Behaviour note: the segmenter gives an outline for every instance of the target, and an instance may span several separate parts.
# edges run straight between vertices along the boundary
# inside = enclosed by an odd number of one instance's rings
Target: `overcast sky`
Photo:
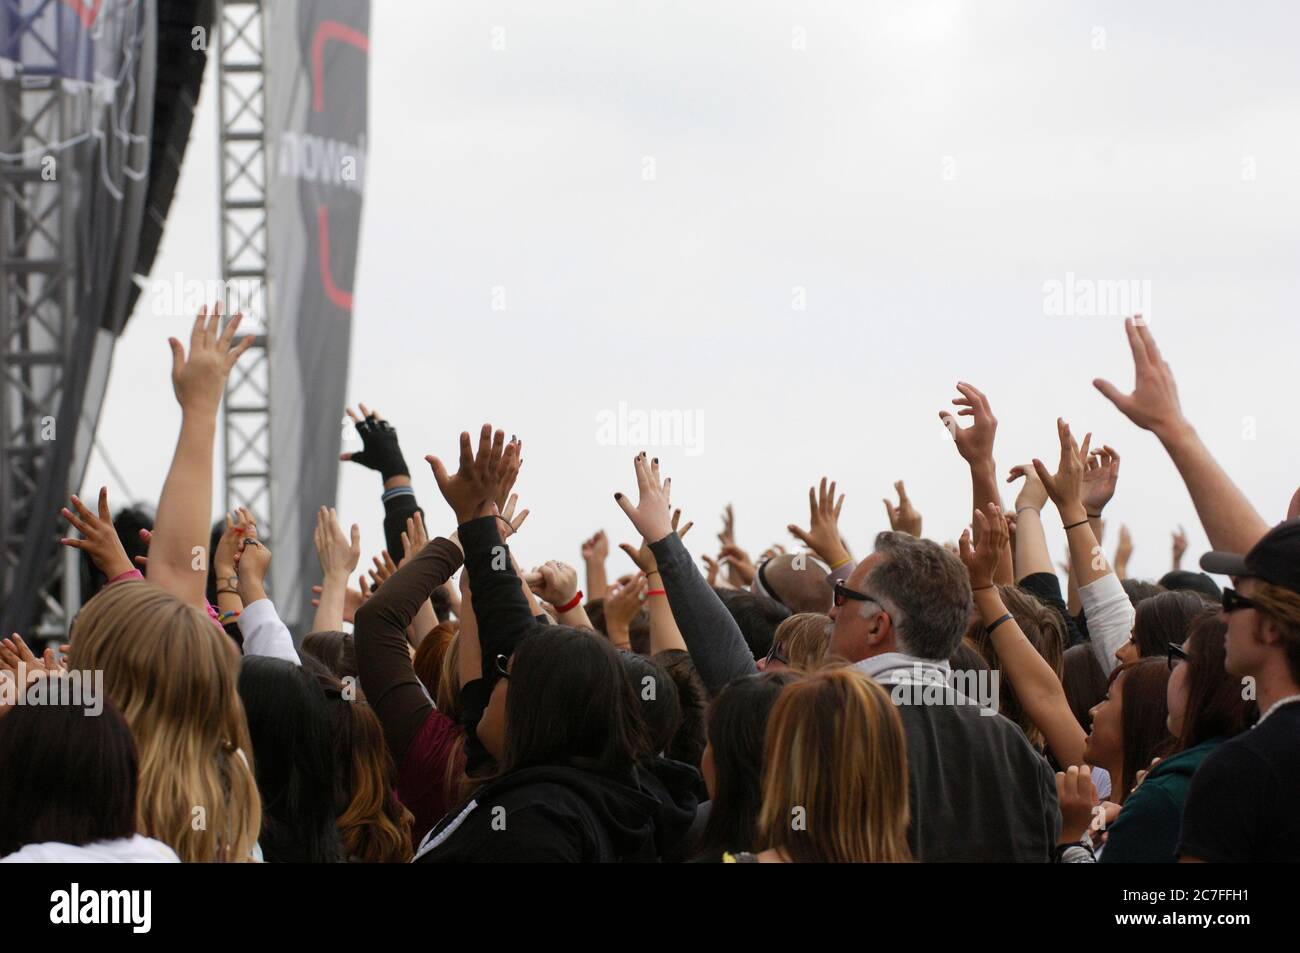
[[[1171,528],[1186,525],[1196,554],[1207,546],[1184,487],[1154,437],[1131,426],[1089,383],[1099,375],[1131,388],[1133,372],[1119,313],[1053,314],[1051,282],[1134,282],[1195,427],[1268,521],[1280,520],[1300,477],[1295,401],[1300,247],[1300,10],[1294,3],[1082,2],[709,3],[415,2],[372,2],[370,146],[348,391],[395,422],[432,528],[447,532],[451,521],[422,455],[453,455],[457,434],[489,420],[526,440],[520,495],[534,513],[518,541],[523,564],[556,557],[579,565],[578,540],[603,526],[615,544],[635,538],[612,493],[635,490],[631,446],[611,445],[599,423],[620,412],[677,411],[698,430],[655,448],[695,529],[687,548],[713,551],[720,508],[734,501],[740,542],[756,553],[807,519],[806,487],[826,473],[847,492],[843,529],[860,556],[885,523],[881,498],[904,478],[932,538],[955,539],[968,515],[970,482],[938,416],[960,378],[984,389],[999,420],[998,466],[1056,456],[1055,416],[1121,450],[1124,462],[1105,544],[1124,521],[1136,537],[1131,575],[1156,577],[1168,568]],[[93,454],[85,494],[107,481],[115,504],[158,497],[179,427],[165,338],[188,327],[189,318],[150,314],[146,295],[119,343],[99,434],[123,481]],[[210,70],[154,278],[218,278],[215,73]],[[361,522],[366,556],[383,546],[378,475],[345,463],[337,502],[343,520]],[[1054,556],[1065,547],[1059,527],[1048,532]],[[610,569],[631,568],[615,548]]]

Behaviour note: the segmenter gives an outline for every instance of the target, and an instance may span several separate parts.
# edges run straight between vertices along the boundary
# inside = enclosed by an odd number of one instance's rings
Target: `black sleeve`
[[[1251,851],[1259,842],[1258,822],[1263,816],[1262,780],[1267,767],[1250,752],[1235,744],[1226,743],[1207,756],[1193,776],[1184,808],[1177,855],[1212,863],[1245,862],[1251,860]]]
[[[496,655],[511,655],[519,641],[537,626],[521,587],[522,583],[514,569],[509,550],[500,538],[497,516],[486,516],[462,524],[458,531],[464,553],[474,611],[477,618],[481,651],[483,678],[487,681],[489,690],[496,679]]]
[[[424,512],[418,505],[413,489],[404,485],[384,492],[383,501],[385,510],[384,523],[385,544],[395,563],[400,561],[404,554],[400,535],[406,530],[406,520],[418,512],[423,518]]]
[[[1041,572],[1028,574],[1017,583],[1018,587],[1036,597],[1045,604],[1052,608],[1061,616],[1066,632],[1066,648],[1071,647],[1083,641],[1083,634],[1075,620],[1070,614],[1062,595],[1059,580],[1055,573]]]

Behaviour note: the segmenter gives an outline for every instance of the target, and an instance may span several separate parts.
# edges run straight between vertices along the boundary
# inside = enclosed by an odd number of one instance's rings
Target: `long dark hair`
[[[82,704],[18,705],[0,719],[0,850],[2,857],[28,844],[55,842],[79,846],[99,841],[133,837],[136,831],[137,756],[131,731],[115,707],[105,698],[102,713],[92,716]]]
[[[1214,738],[1230,738],[1244,730],[1253,713],[1254,703],[1243,700],[1240,680],[1228,674],[1225,669],[1227,625],[1215,614],[1195,621],[1183,646],[1187,654],[1186,700],[1182,725],[1177,742],[1177,751],[1190,748]]]
[[[1181,643],[1186,639],[1190,626],[1198,619],[1218,614],[1213,608],[1209,608],[1200,596],[1187,591],[1160,592],[1161,593],[1142,600],[1136,607],[1135,618],[1132,638],[1141,658],[1164,657],[1170,643]]]
[[[667,672],[676,685],[681,718],[678,727],[665,752],[669,758],[688,764],[698,769],[706,742],[705,726],[708,707],[708,694],[688,652],[681,649],[668,649],[656,653],[653,657]]]
[[[1136,772],[1148,769],[1153,758],[1166,756],[1172,748],[1173,740],[1168,730],[1167,686],[1170,674],[1166,658],[1145,658],[1118,667],[1111,675],[1111,686],[1122,673],[1121,734],[1123,753],[1123,775],[1120,787],[1115,788],[1112,780],[1113,797],[1126,798],[1136,783]]]
[[[259,843],[265,860],[272,862],[337,862],[343,859],[339,834],[335,824],[337,768],[324,692],[313,672],[284,660],[261,656],[245,656],[237,683],[247,718],[253,750],[253,763],[263,810]]]
[[[609,642],[586,630],[557,625],[541,627],[519,643],[513,655],[506,706],[506,730],[505,749],[500,768],[503,774],[538,765],[571,765],[604,774],[629,776],[636,761],[651,750],[638,708],[638,700],[620,662],[619,653]]]
[[[712,749],[715,781],[709,816],[698,847],[699,855],[716,855],[724,851],[748,850],[756,845],[758,819],[762,802],[762,765],[765,736],[769,715],[782,689],[800,678],[790,669],[735,679],[722,689],[713,701],[709,714],[707,736]]]

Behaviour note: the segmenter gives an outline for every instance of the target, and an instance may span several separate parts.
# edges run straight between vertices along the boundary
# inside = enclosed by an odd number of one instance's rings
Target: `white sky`
[[[1132,369],[1119,316],[1064,317],[1045,315],[1043,283],[1066,278],[1150,282],[1152,329],[1179,379],[1185,410],[1225,467],[1269,521],[1280,519],[1300,478],[1294,408],[1300,249],[1300,59],[1294,51],[1300,16],[1296,4],[951,2],[487,3],[372,2],[369,162],[348,393],[394,420],[431,523],[446,532],[449,520],[422,455],[453,454],[457,434],[489,420],[526,439],[520,494],[533,513],[518,542],[525,564],[556,557],[579,565],[578,540],[603,526],[615,543],[635,538],[612,493],[635,490],[630,448],[599,443],[596,416],[619,405],[702,415],[701,451],[652,446],[673,478],[675,498],[699,524],[686,543],[711,551],[722,505],[735,502],[740,542],[756,553],[807,519],[806,487],[827,473],[848,493],[843,528],[860,556],[885,522],[881,498],[903,477],[932,537],[955,539],[969,510],[967,473],[938,418],[963,378],[986,390],[1000,423],[997,458],[1003,472],[1034,455],[1054,460],[1056,415],[1120,449],[1124,461],[1106,546],[1124,521],[1136,536],[1131,575],[1154,577],[1168,569],[1170,528],[1185,523],[1196,554],[1207,546],[1185,490],[1154,437],[1131,426],[1089,383],[1097,375],[1131,387]],[[122,487],[95,453],[84,492],[108,482],[114,505],[158,497],[178,427],[166,337],[188,327],[190,315],[152,315],[146,295],[119,343],[99,435],[127,485]],[[211,69],[154,278],[218,279],[215,75]],[[339,488],[341,517],[361,523],[365,555],[382,547],[379,476],[347,463]],[[492,310],[493,288],[505,288],[506,311]],[[794,288],[806,288],[806,310],[792,308]],[[1059,528],[1048,537],[1054,555],[1065,547]],[[494,29],[503,28],[506,50],[493,51]],[[644,158],[654,158],[655,180],[643,180]],[[610,569],[631,568],[615,548]]]

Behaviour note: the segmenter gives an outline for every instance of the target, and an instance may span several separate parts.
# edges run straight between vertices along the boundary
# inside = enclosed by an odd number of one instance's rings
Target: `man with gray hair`
[[[959,559],[934,542],[895,532],[882,532],[876,540],[874,553],[855,567],[848,579],[835,584],[832,634],[828,655],[844,658],[892,692],[907,736],[911,820],[909,839],[915,858],[921,861],[992,862],[1049,862],[1060,824],[1053,771],[1016,725],[1001,715],[982,713],[980,703],[951,688],[949,659],[960,643],[971,619],[972,595],[967,572]]]

